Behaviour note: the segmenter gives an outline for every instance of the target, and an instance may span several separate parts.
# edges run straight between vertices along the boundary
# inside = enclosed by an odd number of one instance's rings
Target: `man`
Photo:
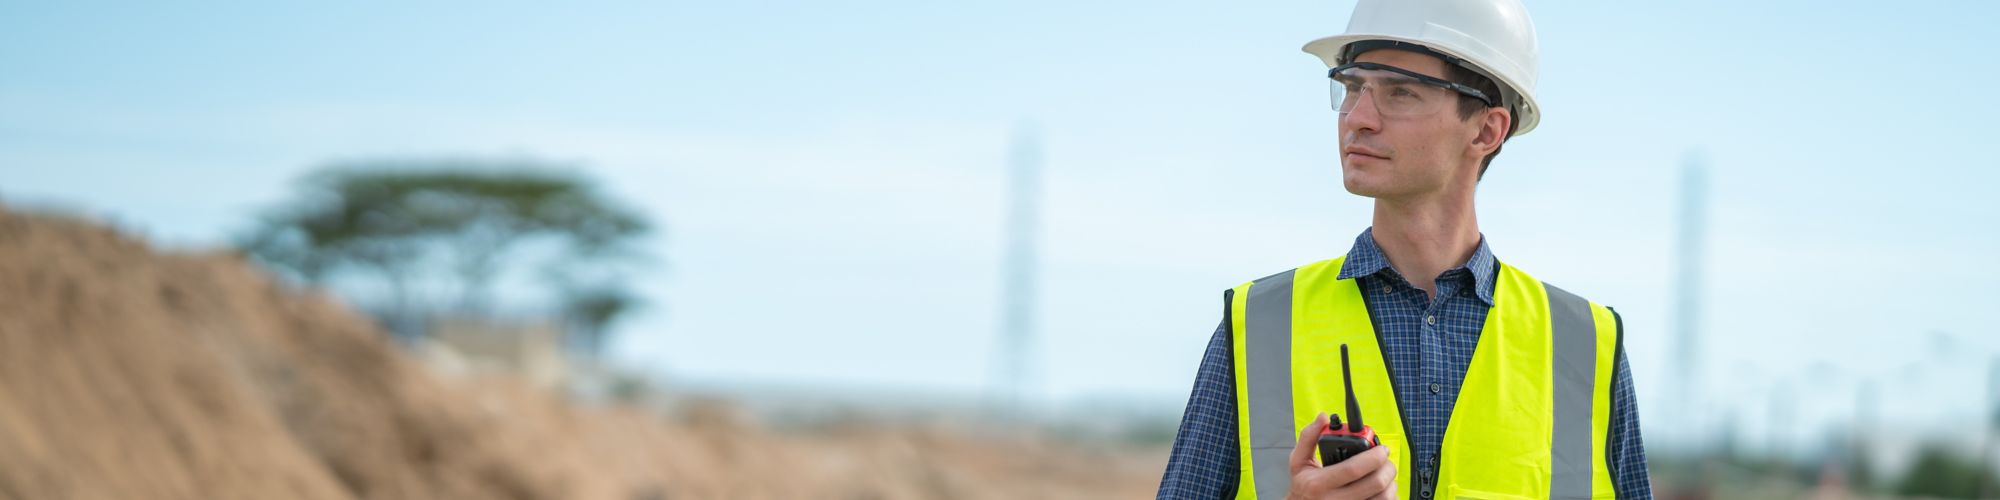
[[[1224,318],[1208,346],[1159,493],[1159,498],[1353,499],[1376,498],[1651,498],[1630,373],[1622,347],[1622,322],[1613,310],[1541,282],[1495,258],[1477,226],[1473,201],[1477,183],[1505,140],[1532,130],[1540,117],[1534,97],[1537,49],[1533,26],[1519,0],[1360,0],[1345,34],[1315,40],[1303,48],[1327,64],[1339,121],[1343,183],[1348,192],[1374,199],[1373,221],[1345,256],[1268,276],[1225,292]],[[1342,385],[1338,353],[1342,344],[1352,349],[1353,395],[1381,445],[1339,463],[1321,464],[1314,448],[1318,436],[1350,395]]]

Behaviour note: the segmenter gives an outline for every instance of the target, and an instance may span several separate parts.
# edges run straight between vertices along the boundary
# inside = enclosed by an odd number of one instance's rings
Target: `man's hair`
[[[1502,96],[1498,85],[1492,80],[1472,70],[1456,64],[1446,63],[1444,78],[1449,81],[1469,86],[1482,92],[1499,102]],[[1461,120],[1470,118],[1487,108],[1485,103],[1477,99],[1461,94],[1458,110]],[[1497,145],[1495,150],[1485,157],[1479,171],[1479,178],[1481,179],[1495,156],[1499,154],[1501,148]],[[1507,132],[1507,136],[1502,138],[1502,147],[1507,137],[1511,137],[1519,121],[1519,114],[1513,114]]]

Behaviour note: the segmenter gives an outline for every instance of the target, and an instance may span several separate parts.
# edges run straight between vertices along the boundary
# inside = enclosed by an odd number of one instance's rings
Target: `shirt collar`
[[[1359,235],[1346,258],[1336,279],[1350,279],[1374,275],[1384,271],[1395,273],[1386,257],[1373,237],[1371,227]],[[1498,263],[1482,234],[1476,249],[1467,262],[1446,272],[1459,269],[1467,269],[1474,278],[1474,294],[1489,306],[1493,305],[1493,297],[1497,275]]]

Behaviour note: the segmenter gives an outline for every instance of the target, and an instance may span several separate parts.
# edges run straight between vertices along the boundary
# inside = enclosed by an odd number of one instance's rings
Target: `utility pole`
[[[1706,419],[1701,397],[1699,336],[1702,290],[1702,272],[1705,224],[1705,183],[1703,166],[1698,153],[1689,151],[1681,174],[1675,277],[1674,336],[1675,340],[1673,366],[1677,376],[1677,408],[1693,420],[1692,425],[1679,427],[1694,429],[1704,427]],[[1684,433],[1678,437],[1682,445],[1695,445],[1697,450],[1713,443],[1700,443],[1701,433]]]
[[[999,399],[1006,412],[1021,415],[1026,413],[1032,379],[1030,354],[1035,335],[1037,246],[1040,221],[1041,175],[1041,154],[1037,131],[1030,125],[1021,125],[1015,134],[1008,159],[1007,203],[1003,239],[1005,246],[1002,265],[999,365],[1003,382]]]

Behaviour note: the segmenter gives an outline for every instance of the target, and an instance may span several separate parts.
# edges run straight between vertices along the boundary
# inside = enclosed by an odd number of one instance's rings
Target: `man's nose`
[[[1373,132],[1379,131],[1381,118],[1370,93],[1372,89],[1352,97],[1355,102],[1350,103],[1352,107],[1346,112],[1340,114],[1340,129],[1343,134],[1353,131],[1366,130]]]

